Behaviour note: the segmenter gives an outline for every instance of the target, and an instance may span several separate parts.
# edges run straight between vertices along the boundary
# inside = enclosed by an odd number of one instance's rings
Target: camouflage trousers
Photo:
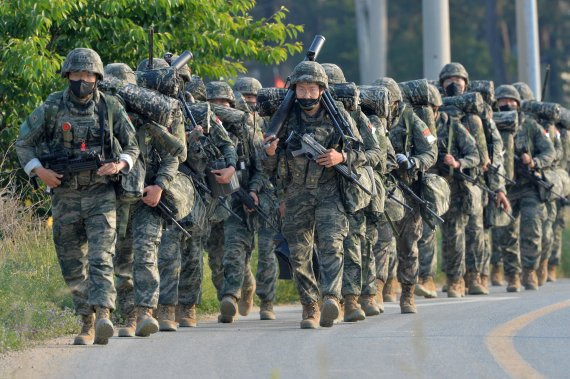
[[[117,293],[117,308],[125,318],[134,311],[134,297],[133,274],[133,255],[132,216],[133,205],[129,204],[119,204],[117,207],[117,239],[114,258],[113,261],[115,277],[115,285]]]
[[[172,227],[168,227],[165,231],[162,237],[159,249],[158,264],[160,275],[160,289],[159,304],[168,305],[182,304],[186,305],[197,304],[200,302],[203,273],[203,247],[206,236],[198,235],[193,235],[192,238],[187,238],[178,228]]]
[[[62,188],[55,188],[52,199],[53,235],[57,256],[63,277],[72,294],[75,311],[82,316],[92,314],[94,305],[114,309],[116,293],[113,277],[113,256],[115,251],[116,233],[116,197],[112,184],[99,184],[78,189]]]
[[[491,258],[493,254],[492,245],[492,238],[491,240],[492,232],[492,228],[486,228],[483,235],[484,237],[484,252],[483,257],[480,274],[486,276],[490,276],[490,266]]]
[[[422,234],[423,226],[419,208],[413,206],[413,210],[407,212],[402,220],[396,223],[396,228],[400,234],[396,238],[396,245],[398,261],[397,272],[398,281],[403,285],[413,285],[417,283],[419,267],[418,257],[419,253],[417,244]],[[414,204],[412,199],[406,199],[406,203],[410,204]]]
[[[437,232],[431,228],[424,220],[423,223],[423,227],[422,236],[418,242],[419,260],[419,278],[435,277],[437,265],[436,240],[435,236]]]
[[[465,274],[466,246],[466,228],[469,216],[465,213],[463,205],[462,197],[457,194],[457,192],[452,192],[450,206],[444,217],[444,222],[441,226],[442,242],[442,255],[445,266],[444,270],[448,279],[455,280],[461,277]]]
[[[242,285],[253,286],[253,276],[250,269],[250,261],[252,252],[254,248],[255,228],[255,216],[246,213],[241,204],[234,203],[232,207],[235,213],[239,215],[242,219],[241,221],[233,215],[224,221],[224,253],[222,261],[223,269],[223,285],[218,297],[221,299],[224,296],[231,295],[240,300],[242,292]]]
[[[494,249],[498,249],[502,254],[504,269],[506,275],[513,275],[521,272],[521,263],[523,268],[537,269],[542,248],[542,227],[546,214],[546,209],[545,204],[540,201],[538,193],[534,191],[521,198],[509,199],[512,207],[512,214],[516,219],[507,226],[493,228],[492,244]]]
[[[487,200],[487,194],[483,194],[481,189],[476,186],[473,190],[477,195],[473,197],[480,200],[474,203],[467,219],[467,224],[465,228],[465,265],[468,272],[483,273],[484,263],[488,260],[487,255],[491,253],[486,248],[485,232],[483,218],[483,210]]]
[[[348,222],[336,181],[311,189],[293,185],[289,187],[285,199],[285,214],[282,227],[283,234],[289,245],[291,262],[295,281],[302,304],[310,304],[318,301],[321,296],[333,296],[340,299],[343,273],[343,242],[348,233]],[[318,236],[317,246],[320,270],[320,291],[314,273],[312,265],[313,244],[315,240],[315,232]]]
[[[548,265],[551,267],[559,266],[561,258],[562,250],[562,235],[566,225],[565,214],[565,207],[559,202],[557,202],[556,207],[557,211],[555,220],[553,226],[553,237],[552,248],[550,256]]]
[[[375,260],[376,272],[376,278],[385,282],[386,282],[388,278],[392,278],[396,276],[395,272],[397,265],[396,240],[390,225],[387,221],[380,221],[377,225],[377,238],[376,242],[373,246],[373,252]]]
[[[224,221],[211,224],[210,234],[206,242],[206,247],[208,254],[208,262],[211,272],[212,281],[218,293],[221,291],[223,282],[223,268],[222,261],[224,253]]]
[[[152,308],[156,308],[158,303],[159,291],[158,252],[161,239],[164,222],[162,218],[156,210],[139,201],[134,206],[132,218],[133,248],[134,253],[133,262],[133,271],[134,301],[136,306],[140,306]]]
[[[349,230],[348,235],[343,242],[344,252],[343,276],[342,283],[342,295],[360,295],[362,286],[363,262],[362,247],[365,246],[366,220],[364,211],[360,211],[356,213],[347,215],[349,226]]]
[[[378,227],[377,223],[369,222],[369,218],[367,216],[366,231],[361,249],[362,255],[362,284],[361,295],[376,295],[377,291],[376,280],[376,262],[373,249],[378,239]]]
[[[260,300],[265,301],[273,301],[275,297],[278,273],[277,266],[277,259],[275,253],[275,232],[272,228],[262,225],[258,230],[257,239],[258,237],[258,262],[255,280],[256,280],[256,293]]]
[[[552,252],[553,241],[554,237],[553,230],[553,226],[557,216],[557,207],[556,202],[550,201],[545,203],[546,211],[546,215],[545,219],[543,223],[542,232],[542,250],[540,256],[540,262],[542,262],[549,259]]]

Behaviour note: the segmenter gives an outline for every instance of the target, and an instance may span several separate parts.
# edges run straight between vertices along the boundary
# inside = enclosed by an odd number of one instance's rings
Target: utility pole
[[[529,85],[535,96],[535,98],[540,99],[541,88],[540,57],[538,33],[538,16],[536,0],[516,0],[516,21],[517,39],[518,61],[518,78]]]
[[[360,78],[361,84],[369,84],[376,79],[386,75],[387,57],[387,0],[355,0],[359,57]]]
[[[450,42],[449,0],[422,0],[423,41],[423,58],[424,76],[428,79],[437,80],[443,66],[451,61]]]

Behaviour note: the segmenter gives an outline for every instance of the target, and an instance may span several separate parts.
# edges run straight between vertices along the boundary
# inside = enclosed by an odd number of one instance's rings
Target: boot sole
[[[380,315],[381,312],[380,312],[379,308],[370,308],[368,309],[364,309],[364,312],[366,317],[370,317]]]
[[[91,345],[95,342],[94,341],[93,339],[88,340],[82,337],[76,337],[74,340],[73,345],[78,345],[82,346]]]
[[[175,322],[169,320],[167,321],[159,321],[159,331],[168,332],[173,332],[177,331],[177,327]]]
[[[188,321],[185,319],[180,319],[179,322],[179,327],[197,327],[197,325],[196,321]]]
[[[365,312],[356,310],[351,313],[347,314],[348,313],[345,313],[344,318],[344,322],[354,322],[361,321],[365,320]]]
[[[324,302],[321,314],[320,321],[320,326],[325,327],[332,327],[334,322],[339,316],[339,309],[333,300],[328,300]]]
[[[114,332],[113,325],[109,322],[104,322],[108,320],[100,320],[96,323],[94,344],[107,345],[109,338],[113,336]]]
[[[118,337],[135,337],[135,331],[127,328],[120,328],[118,332]]]
[[[158,322],[157,322],[153,320],[144,320],[141,324],[140,328],[135,332],[135,335],[139,337],[147,337],[151,335],[152,334],[157,333],[159,329]]]
[[[241,316],[248,316],[251,311],[253,308],[253,303],[249,304],[250,303],[240,302],[242,301],[238,302],[238,311]]]
[[[431,291],[427,290],[427,289],[420,285],[416,285],[415,289],[414,290],[414,294],[417,296],[421,296],[426,297],[430,295],[431,295]]]
[[[276,315],[273,313],[265,312],[261,312],[260,315],[260,320],[274,320],[276,319]]]
[[[401,307],[401,313],[404,314],[412,314],[417,313],[417,308],[415,307],[405,306],[407,307]]]
[[[519,288],[511,287],[507,287],[506,291],[512,293],[516,292],[520,292],[521,289]]]
[[[307,321],[305,320],[300,323],[300,328],[303,329],[317,329],[318,327],[316,321]]]
[[[235,302],[232,301],[227,299],[223,299],[220,305],[220,311],[223,316],[232,317],[236,315],[237,311]]]

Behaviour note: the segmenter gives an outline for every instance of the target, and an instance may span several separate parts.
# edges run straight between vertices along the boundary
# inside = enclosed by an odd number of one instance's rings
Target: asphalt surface
[[[326,329],[300,330],[301,309],[299,305],[276,307],[277,321],[260,321],[256,312],[231,324],[219,324],[214,320],[202,322],[197,328],[183,328],[176,332],[155,334],[149,338],[112,338],[107,346],[80,347],[68,345],[45,346],[52,352],[49,359],[24,362],[20,368],[6,376],[34,376],[66,378],[138,378],[155,377],[230,378],[339,378],[420,377],[455,378],[461,377],[496,378],[515,376],[513,368],[529,366],[529,376],[560,378],[570,378],[570,280],[560,280],[555,283],[549,283],[536,292],[506,293],[503,287],[493,287],[490,296],[471,296],[461,299],[449,299],[440,293],[439,298],[428,300],[416,298],[418,314],[402,316],[397,303],[387,303],[385,313],[354,324],[342,323]],[[517,319],[541,308],[545,313],[521,323]],[[509,331],[498,337],[489,337],[490,333],[504,325]],[[507,358],[506,363],[496,359],[501,352]],[[544,308],[558,303],[558,308],[552,311]],[[519,361],[508,362],[518,354]],[[513,352],[503,346],[512,346]]]

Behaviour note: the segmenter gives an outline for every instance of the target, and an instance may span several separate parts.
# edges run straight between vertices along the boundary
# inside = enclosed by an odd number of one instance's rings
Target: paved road
[[[160,333],[149,338],[112,339],[108,346],[77,347],[64,345],[47,346],[51,353],[49,359],[26,362],[14,375],[68,378],[74,377],[91,378],[195,377],[200,378],[301,378],[436,377],[440,378],[479,377],[489,378],[515,376],[544,377],[570,377],[570,280],[561,280],[556,283],[548,284],[537,292],[507,294],[503,288],[493,288],[491,296],[467,297],[461,300],[442,298],[428,300],[417,300],[419,313],[415,315],[400,315],[398,304],[388,304],[384,314],[356,324],[338,324],[331,329],[299,330],[300,306],[277,307],[278,321],[258,321],[256,313],[233,324],[218,324],[214,321],[204,322],[194,329],[183,329],[175,333]]]

